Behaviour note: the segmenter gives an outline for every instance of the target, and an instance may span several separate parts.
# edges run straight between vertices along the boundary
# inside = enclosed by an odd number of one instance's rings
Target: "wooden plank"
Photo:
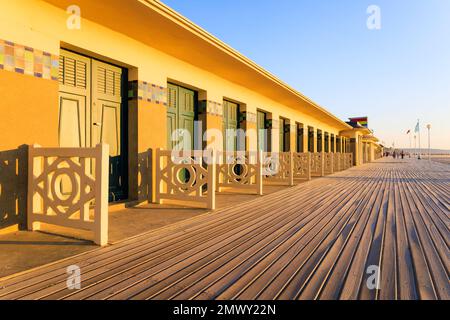
[[[449,185],[450,173],[447,166],[437,163],[430,164],[414,160],[394,161],[382,159],[378,161],[318,179],[233,207],[141,235],[111,246],[61,261],[0,282],[0,299],[431,299],[449,299],[450,290],[448,279],[450,261],[449,257],[450,219]],[[74,264],[79,265],[82,271],[82,290],[71,291],[66,288],[66,267]],[[367,269],[371,265],[380,266],[380,290],[372,290],[365,285],[368,278]]]

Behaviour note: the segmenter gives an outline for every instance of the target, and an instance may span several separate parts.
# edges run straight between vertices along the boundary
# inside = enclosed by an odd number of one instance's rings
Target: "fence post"
[[[95,192],[94,232],[94,241],[97,245],[104,246],[108,244],[108,201],[109,179],[109,144],[100,144],[96,146],[96,154],[95,165],[96,163],[95,173],[96,177]]]
[[[262,151],[260,150],[258,151],[257,152],[257,156],[256,162],[257,172],[256,176],[257,194],[259,195],[263,195],[263,173],[262,175],[263,170],[262,166],[263,158]]]
[[[216,192],[216,154],[214,150],[209,150],[211,156],[209,160],[208,167],[208,201],[207,199],[208,203],[207,205],[209,210],[215,210],[216,206],[215,200]]]
[[[222,165],[225,170],[227,177],[230,173],[230,170],[232,170],[232,164],[228,163],[228,156],[227,156],[225,151],[217,151],[217,164],[215,164],[216,170],[216,184],[215,182],[216,188],[216,192],[221,192],[220,182],[221,183],[227,183],[227,181],[225,181],[225,177],[223,177],[221,172],[222,170]]]
[[[309,182],[311,179],[311,154],[309,151],[307,154],[307,178]]]
[[[289,170],[289,184],[290,186],[294,186],[294,161],[293,152],[289,152],[289,161],[290,165]]]
[[[40,223],[34,221],[33,217],[35,212],[42,212],[43,208],[38,196],[34,194],[34,177],[39,175],[43,164],[41,159],[34,159],[35,149],[42,147],[38,144],[34,144],[29,146],[28,155],[28,167],[27,206],[27,229],[30,231],[35,231],[40,229]]]
[[[153,149],[148,149],[147,160],[147,201],[149,204],[153,202]]]
[[[157,148],[156,151],[156,162],[155,169],[156,167],[155,174],[155,203],[158,204],[162,204],[161,199],[161,152],[162,148]]]

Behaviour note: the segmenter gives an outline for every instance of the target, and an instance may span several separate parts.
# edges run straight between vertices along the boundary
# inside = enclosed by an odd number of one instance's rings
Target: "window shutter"
[[[60,57],[59,66],[59,84],[64,85],[71,87],[83,89],[87,89],[87,66],[85,62],[66,56],[63,53]]]

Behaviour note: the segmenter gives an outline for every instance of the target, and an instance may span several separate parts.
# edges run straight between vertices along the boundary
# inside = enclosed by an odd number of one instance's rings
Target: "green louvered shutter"
[[[183,143],[186,149],[193,150],[194,146],[194,132],[195,110],[195,92],[181,87],[179,87],[179,104],[178,111],[179,109],[178,118],[178,128],[183,129],[189,132],[189,136],[183,137]],[[184,140],[189,138],[189,141]]]
[[[258,136],[257,134],[258,140],[258,151],[262,151],[264,152],[268,151],[267,144],[266,145],[267,140],[267,136],[266,125],[266,115],[264,112],[258,111],[257,114],[257,126]]]
[[[227,101],[223,101],[223,126],[224,148],[225,151],[237,151],[237,138],[236,134],[238,127],[238,111],[239,107],[238,104]]]
[[[175,148],[177,143],[183,143],[186,149],[193,150],[194,146],[194,132],[195,110],[195,92],[191,90],[172,84],[168,84],[168,97],[167,120],[167,145],[170,150]],[[172,138],[173,132],[179,129],[185,129],[189,132],[189,136],[186,135],[181,141],[180,138],[176,133],[174,142]],[[184,139],[190,139],[187,141]]]

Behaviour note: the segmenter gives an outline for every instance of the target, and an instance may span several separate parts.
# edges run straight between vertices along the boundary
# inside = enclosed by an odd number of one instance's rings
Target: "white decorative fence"
[[[334,154],[332,153],[324,153],[324,174],[333,174],[334,172]]]
[[[252,192],[253,191],[259,195],[263,195],[262,166],[262,152],[218,152],[217,155],[217,191],[220,192],[224,188],[230,188]]]
[[[102,246],[108,243],[108,213],[109,145],[102,144],[94,148],[42,148],[37,145],[30,146],[28,160],[28,205],[27,224],[29,230],[38,230],[41,223],[71,228],[87,230],[94,232],[94,242]]]
[[[311,175],[317,177],[317,176],[321,177],[325,175],[324,168],[324,154],[322,153],[311,153]]]
[[[294,168],[293,153],[289,152],[282,152],[278,153],[272,152],[263,153],[262,169],[265,182],[272,184],[279,184],[293,186],[294,184]]]
[[[216,155],[212,150],[208,152],[209,158],[206,164],[203,160],[203,151],[186,152],[180,151],[168,151],[157,148],[156,153],[156,203],[162,204],[165,200],[169,200],[202,204],[207,208],[213,210],[215,209],[216,169],[215,171]]]
[[[311,180],[311,154],[309,153],[293,153],[293,167],[294,179],[302,179]]]

